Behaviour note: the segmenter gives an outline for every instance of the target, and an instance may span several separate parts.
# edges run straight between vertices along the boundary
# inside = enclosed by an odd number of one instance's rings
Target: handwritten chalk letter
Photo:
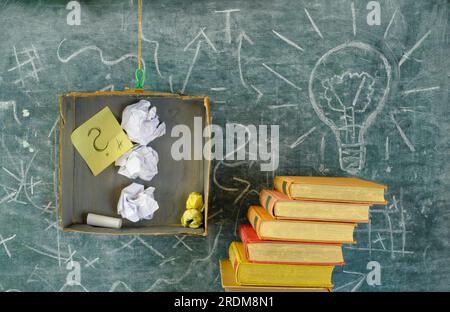
[[[71,10],[67,15],[67,24],[71,26],[78,25],[82,24],[81,23],[81,6],[79,2],[77,1],[69,1],[71,2],[67,3],[66,8],[67,10]]]
[[[116,160],[132,148],[132,144],[109,108],[107,106],[72,132],[71,139],[73,144],[91,170],[94,176],[96,176]]]
[[[372,10],[368,13],[367,18],[367,24],[370,26],[377,25],[381,25],[381,10],[380,5],[378,1],[370,1],[367,5],[367,10]]]

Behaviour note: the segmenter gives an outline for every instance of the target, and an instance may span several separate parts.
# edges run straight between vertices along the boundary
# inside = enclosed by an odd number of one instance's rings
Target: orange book
[[[247,213],[247,217],[254,229],[260,239],[265,240],[273,240],[294,241],[328,243],[354,243],[353,237],[353,233],[356,223],[346,223],[296,220],[275,220],[265,209],[260,206],[251,206]]]
[[[351,202],[371,204],[385,204],[387,203],[384,197],[386,186],[355,178],[333,177],[318,177],[296,176],[276,176],[274,180],[274,188],[278,191],[283,193],[292,199],[337,202]]]
[[[242,243],[232,242],[229,248],[229,259],[233,267],[235,274],[235,280],[238,285],[259,286],[273,286],[296,287],[309,287],[332,288],[332,273],[335,266],[292,265],[294,264],[271,264],[253,263],[249,262],[245,255],[244,248]]]
[[[236,282],[235,277],[234,271],[231,262],[228,260],[220,260],[220,270],[221,276],[222,286],[226,292],[331,292],[333,288],[319,287],[294,287],[272,286],[261,286],[241,285]]]
[[[309,243],[286,241],[271,241],[259,239],[256,233],[250,224],[243,224],[240,228],[240,235],[245,251],[247,259],[251,262],[260,263],[285,263],[292,264],[315,265],[344,265],[344,262],[341,244]]]
[[[278,191],[272,190],[262,190],[260,193],[260,205],[265,208],[267,212],[277,219],[291,219],[308,220],[331,221],[342,222],[367,223],[369,219],[369,204],[351,203],[331,202],[303,200],[295,200],[291,199],[286,195]]]

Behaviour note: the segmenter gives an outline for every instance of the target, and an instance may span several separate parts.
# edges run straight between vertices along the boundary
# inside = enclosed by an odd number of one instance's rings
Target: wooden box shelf
[[[188,126],[193,134],[194,117],[202,117],[203,127],[210,125],[209,97],[195,97],[164,93],[147,92],[139,90],[81,93],[74,92],[63,95],[59,98],[60,110],[59,173],[59,222],[64,231],[104,234],[129,235],[133,234],[148,235],[189,235],[206,236],[211,165],[209,159],[195,160],[174,160],[171,156],[171,145],[179,138],[171,137],[171,130],[175,125],[182,124]],[[149,182],[129,179],[117,173],[118,167],[111,165],[95,178],[84,161],[75,149],[70,139],[71,132],[107,105],[120,122],[123,108],[141,99],[149,100],[156,107],[160,120],[166,123],[166,134],[149,144],[159,153],[158,174]],[[111,229],[90,226],[86,224],[86,216],[88,212],[117,217],[117,203],[122,189],[133,182],[155,187],[155,198],[159,204],[159,210],[156,211],[152,220],[145,220],[134,223],[125,220],[121,229]],[[194,191],[203,194],[205,203],[203,227],[196,229],[182,227],[180,219],[185,209],[185,203],[189,193]],[[203,138],[203,146],[210,137],[210,131],[209,136]]]

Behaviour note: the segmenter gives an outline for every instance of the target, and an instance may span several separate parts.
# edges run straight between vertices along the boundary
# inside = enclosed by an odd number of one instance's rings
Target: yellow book
[[[251,224],[242,224],[240,228],[240,236],[246,252],[246,255],[250,262],[271,263],[282,263],[312,265],[344,265],[344,262],[341,244],[303,242],[283,241],[263,240],[259,239]]]
[[[105,107],[71,133],[71,141],[92,172],[95,177],[116,160],[133,147],[132,143],[109,108]]]
[[[307,220],[330,221],[341,222],[368,223],[370,204],[332,202],[303,200],[297,200],[291,199],[286,195],[278,191],[265,189],[260,192],[260,203],[275,219],[292,219]]]
[[[333,290],[331,288],[317,287],[293,287],[271,286],[252,286],[240,285],[236,282],[235,277],[234,271],[231,262],[228,260],[220,260],[220,270],[222,283],[222,287],[224,288],[225,292],[329,292]]]
[[[386,187],[383,185],[355,178],[331,177],[317,177],[295,176],[276,176],[274,180],[274,188],[278,191],[284,193],[292,199],[340,202],[352,202],[372,204],[387,204],[384,195]]]
[[[265,210],[260,206],[251,206],[248,211],[247,217],[260,239],[265,240],[278,240],[327,243],[354,243],[353,236],[354,229],[357,225],[353,223],[323,222],[319,221],[285,220],[276,220]]]
[[[246,258],[244,248],[242,243],[232,242],[229,248],[229,258],[234,270],[236,283],[240,285],[265,286],[306,287],[313,287],[332,288],[332,274],[334,266],[295,265],[291,264],[272,264],[252,263]]]

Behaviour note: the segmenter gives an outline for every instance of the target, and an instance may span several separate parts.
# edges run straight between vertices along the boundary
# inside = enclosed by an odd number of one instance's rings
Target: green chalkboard
[[[336,291],[376,291],[449,290],[450,270],[447,264],[450,255],[449,134],[449,4],[447,0],[419,1],[402,0],[358,1],[268,0],[256,1],[143,1],[143,57],[146,73],[145,90],[211,96],[212,122],[224,128],[226,124],[255,125],[279,125],[279,163],[274,171],[260,171],[264,160],[251,158],[248,151],[245,160],[215,160],[212,165],[211,205],[209,211],[209,236],[200,238],[177,236],[160,237],[91,235],[62,232],[57,226],[58,182],[58,95],[72,91],[121,90],[135,85],[134,72],[137,66],[137,1],[79,1],[80,17],[78,26],[76,2],[56,1],[4,1],[0,3],[0,147],[0,291],[39,291],[221,291],[218,260],[226,257],[230,241],[239,240],[236,229],[244,221],[248,205],[258,203],[258,193],[262,188],[271,187],[274,175],[355,176],[388,185],[387,206],[372,206],[369,224],[359,226],[355,235],[356,245],[344,245],[345,266],[334,269],[333,281]],[[379,280],[372,274],[379,268]]]

